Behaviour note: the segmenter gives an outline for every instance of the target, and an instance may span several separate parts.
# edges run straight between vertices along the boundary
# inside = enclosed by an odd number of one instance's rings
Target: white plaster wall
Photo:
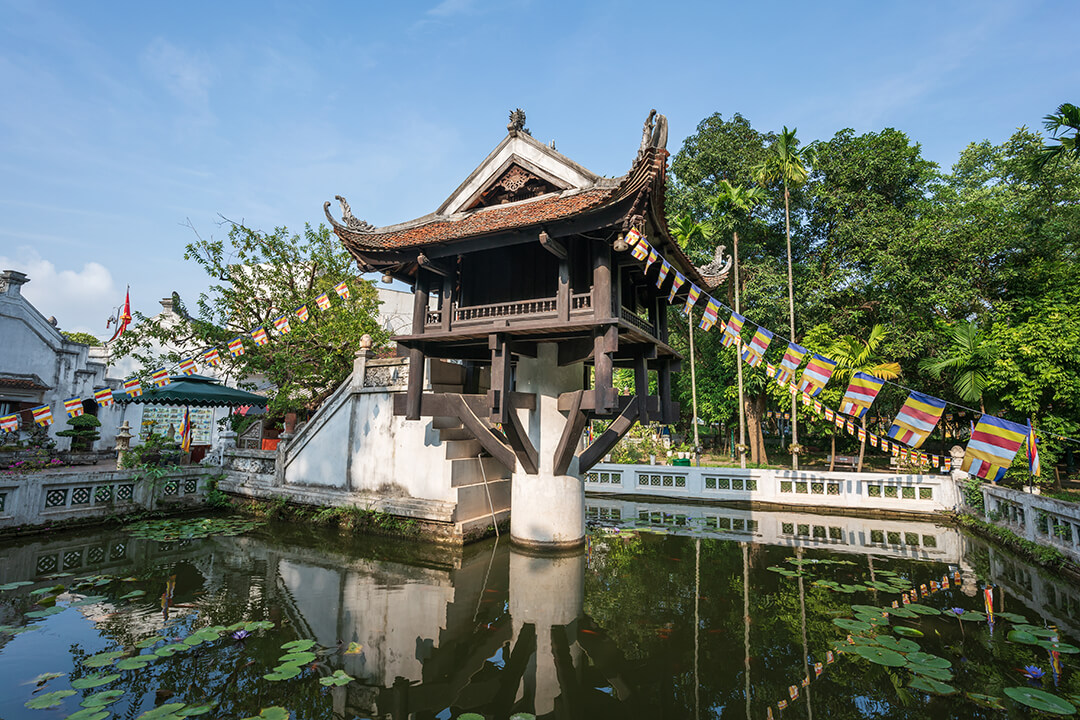
[[[330,416],[318,431],[311,436],[296,455],[291,457],[285,469],[285,484],[316,485],[343,489],[347,488],[347,471],[350,437],[350,417],[351,406],[347,403],[337,405]]]

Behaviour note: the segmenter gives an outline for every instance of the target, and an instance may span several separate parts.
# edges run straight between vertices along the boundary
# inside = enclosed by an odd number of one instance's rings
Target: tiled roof
[[[49,390],[49,386],[45,385],[36,375],[31,376],[0,376],[0,387],[33,390]]]

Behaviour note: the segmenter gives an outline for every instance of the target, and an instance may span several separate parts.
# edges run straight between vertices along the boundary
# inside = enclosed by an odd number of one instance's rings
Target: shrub
[[[71,450],[76,452],[92,450],[94,443],[101,437],[97,429],[102,425],[99,419],[93,415],[83,414],[67,420],[69,429],[57,432],[57,436],[71,438]]]

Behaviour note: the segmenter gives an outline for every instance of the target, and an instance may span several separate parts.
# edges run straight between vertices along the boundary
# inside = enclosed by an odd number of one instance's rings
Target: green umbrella
[[[114,392],[114,398],[119,402],[175,405],[201,407],[223,407],[247,405],[267,406],[267,397],[235,388],[224,386],[216,379],[200,375],[172,375],[169,384],[163,387],[148,387],[140,397],[131,398],[120,391]]]

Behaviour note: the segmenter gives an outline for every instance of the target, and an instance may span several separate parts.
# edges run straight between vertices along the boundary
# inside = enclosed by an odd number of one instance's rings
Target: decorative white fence
[[[1075,562],[1080,562],[1080,508],[1077,504],[989,484],[983,484],[982,489],[986,520],[1007,527],[1028,540],[1057,548]]]
[[[841,472],[815,472],[765,469],[598,464],[585,474],[585,488],[588,493],[604,493],[713,501],[740,501],[792,506],[918,513],[931,513],[957,508],[959,496],[955,483],[949,475],[921,475]]]

